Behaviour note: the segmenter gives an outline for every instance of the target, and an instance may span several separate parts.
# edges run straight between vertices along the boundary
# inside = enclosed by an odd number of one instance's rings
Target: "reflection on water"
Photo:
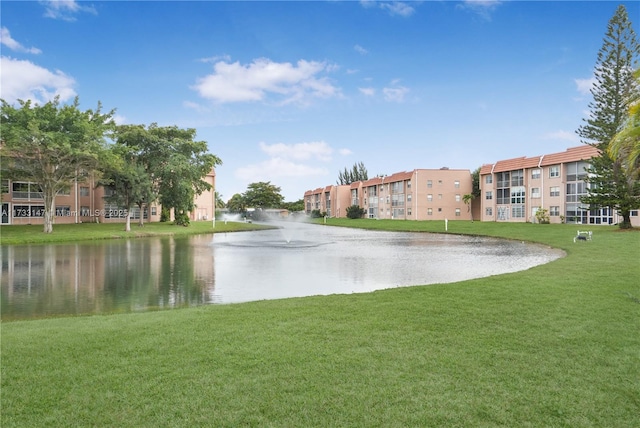
[[[74,244],[2,246],[1,307],[3,320],[72,315],[139,311],[216,303],[229,303],[301,296],[361,292],[400,286],[451,282],[526,269],[559,258],[561,253],[538,246],[492,239],[429,234],[377,232],[321,226],[294,224],[285,229],[197,236],[185,238],[151,238]]]

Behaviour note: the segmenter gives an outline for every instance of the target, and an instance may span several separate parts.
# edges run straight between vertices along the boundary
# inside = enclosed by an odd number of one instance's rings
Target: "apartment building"
[[[55,224],[93,222],[124,222],[127,214],[134,221],[143,216],[145,222],[154,222],[160,220],[161,208],[158,204],[152,204],[141,212],[139,208],[135,207],[129,212],[114,204],[108,203],[104,198],[109,195],[110,189],[98,186],[92,177],[81,181],[77,181],[67,190],[58,194],[55,199]],[[0,224],[44,224],[44,202],[42,193],[38,184],[24,181],[15,181],[3,179],[1,183],[1,194],[2,215]],[[215,171],[213,170],[202,179],[212,185],[212,190],[204,192],[195,199],[196,209],[190,213],[190,220],[202,220],[211,219],[215,212],[215,199],[214,195],[215,177]]]
[[[306,191],[304,195],[305,212],[308,214],[316,210],[330,217],[346,217],[346,209],[351,205],[350,198],[350,192],[349,185],[331,185],[324,187]]]
[[[416,169],[412,171],[395,173],[389,176],[377,177],[364,181],[358,181],[348,185],[329,186],[305,192],[304,198],[306,213],[315,210],[326,212],[329,217],[346,217],[346,208],[355,204],[365,210],[365,217],[381,219],[424,220],[471,220],[471,208],[463,200],[464,195],[472,193],[472,182],[470,170],[442,168],[440,169]]]
[[[590,209],[589,205],[581,203],[580,199],[588,193],[588,185],[585,181],[590,159],[600,154],[593,146],[584,145],[570,148],[563,152],[531,157],[522,157],[498,161],[494,164],[482,165],[480,172],[481,201],[481,220],[503,222],[536,222],[536,212],[540,209],[547,209],[551,223],[597,224],[614,224],[621,220],[615,210],[608,208]],[[640,219],[636,210],[632,215],[632,224],[640,227]]]

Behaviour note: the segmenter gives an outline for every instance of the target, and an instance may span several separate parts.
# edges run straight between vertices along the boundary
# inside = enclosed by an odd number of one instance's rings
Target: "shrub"
[[[364,216],[365,210],[362,208],[356,205],[352,205],[346,209],[346,213],[348,218],[352,219],[356,219],[361,218]]]
[[[550,222],[550,218],[549,213],[547,209],[539,208],[536,212],[535,217],[538,223],[543,224],[549,224]]]

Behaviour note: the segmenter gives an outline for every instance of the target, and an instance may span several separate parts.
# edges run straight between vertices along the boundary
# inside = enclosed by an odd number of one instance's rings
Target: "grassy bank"
[[[177,226],[170,222],[166,223],[146,223],[143,227],[139,227],[136,223],[131,225],[131,231],[125,232],[123,223],[105,223],[101,224],[91,223],[54,225],[53,234],[44,234],[42,225],[14,225],[0,226],[0,244],[5,245],[73,242],[89,240],[116,239],[124,239],[140,237],[161,236],[175,236],[219,232],[226,232],[257,229],[265,227],[260,225],[241,222],[230,222],[226,224],[222,221],[217,221],[214,229],[211,221],[194,221],[187,227]]]
[[[621,232],[612,227],[594,227],[594,241],[572,243],[578,226],[449,222],[449,231],[540,242],[566,250],[566,258],[522,272],[450,284],[393,289],[364,294],[300,298],[147,313],[2,323],[2,426],[229,426],[363,426],[500,426],[635,427],[640,413],[640,285],[640,232]],[[444,223],[329,220],[330,224],[396,230],[443,231]]]

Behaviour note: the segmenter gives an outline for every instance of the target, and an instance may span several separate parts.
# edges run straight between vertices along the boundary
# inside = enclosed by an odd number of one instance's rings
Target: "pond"
[[[562,252],[541,246],[497,239],[438,234],[383,232],[296,223],[287,223],[284,228],[249,232],[224,233],[176,238],[169,237],[46,245],[2,246],[1,307],[2,320],[29,319],[46,317],[143,311],[209,304],[221,304],[317,295],[359,293],[395,287],[452,282],[522,270],[554,260],[562,256]]]

